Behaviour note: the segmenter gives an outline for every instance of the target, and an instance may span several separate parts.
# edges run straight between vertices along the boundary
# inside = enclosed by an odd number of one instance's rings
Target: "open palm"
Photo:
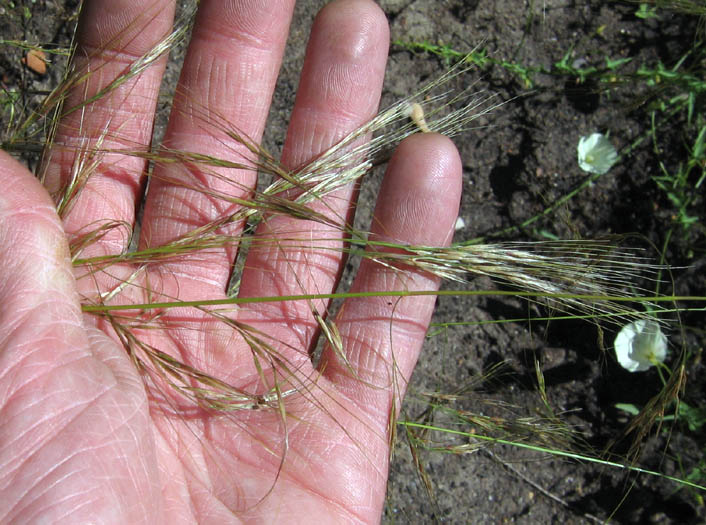
[[[51,196],[66,184],[78,150],[89,140],[107,150],[149,145],[164,60],[160,61],[85,108],[64,117],[46,173],[45,188],[14,160],[0,152],[0,407],[0,517],[3,522],[125,523],[266,521],[301,522],[377,522],[382,509],[387,472],[390,413],[414,367],[435,301],[431,295],[392,301],[382,296],[347,299],[336,321],[345,355],[327,346],[316,371],[309,360],[326,303],[302,301],[258,303],[222,314],[234,323],[225,324],[203,309],[173,308],[159,318],[163,331],[134,328],[141,341],[241,390],[266,395],[261,379],[281,372],[258,368],[250,343],[232,326],[247,326],[279,356],[293,386],[309,385],[267,408],[218,413],[189,405],[178,395],[149,390],[109,324],[81,312],[80,304],[102,298],[117,303],[145,301],[119,286],[125,279],[156,296],[185,300],[224,299],[236,248],[231,243],[178,259],[140,267],[124,264],[97,275],[73,271],[67,243],[105,223],[135,224],[135,211],[145,198],[140,247],[160,246],[235,210],[239,203],[214,197],[221,193],[246,198],[255,186],[255,171],[231,169],[207,176],[199,170],[159,166],[144,196],[145,161],[137,155],[107,154],[61,222]],[[202,1],[163,145],[171,151],[185,150],[239,162],[245,148],[216,139],[204,124],[214,114],[257,142],[262,135],[293,8],[293,0]],[[369,0],[339,0],[325,7],[315,22],[281,161],[289,169],[304,164],[376,114],[387,53],[388,31],[383,13]],[[328,293],[335,289],[343,262],[339,224],[351,219],[356,189],[352,186],[338,190],[312,206],[331,221],[305,221],[281,214],[260,224],[256,237],[281,241],[254,243],[248,254],[239,295],[249,297]],[[448,244],[457,212],[460,188],[460,163],[452,144],[440,135],[410,136],[393,156],[381,190],[371,231],[377,238],[417,244]],[[86,83],[69,95],[68,108],[92,96],[159,41],[171,26],[175,4],[168,0],[97,0],[88,3],[80,24],[77,68],[92,72]],[[361,265],[352,291],[434,290],[436,279],[422,273],[404,272],[367,261]],[[83,251],[82,257],[122,253],[129,239],[116,227]],[[239,221],[221,226],[217,232],[236,237],[244,225]],[[317,249],[304,249],[298,240],[317,239]],[[194,180],[210,191],[193,190]],[[394,388],[393,369],[399,376],[399,388]]]

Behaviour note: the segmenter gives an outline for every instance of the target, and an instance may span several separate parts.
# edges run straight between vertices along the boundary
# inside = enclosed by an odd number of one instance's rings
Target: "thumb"
[[[120,374],[130,365],[125,353],[96,328],[86,331],[74,280],[66,236],[49,195],[31,173],[0,150],[0,279],[0,454],[5,482],[0,487],[0,522],[18,521],[85,522],[105,513],[113,518],[124,511],[124,522],[131,523],[146,516],[146,507],[153,503],[159,490],[149,479],[156,471],[145,395],[135,371]],[[91,505],[76,504],[80,495],[87,495]]]
[[[70,255],[64,231],[51,198],[37,179],[15,160],[4,152],[0,151],[0,214],[0,302],[0,331],[4,347],[20,335],[31,336],[35,342],[51,337],[55,351],[53,359],[60,361],[64,352],[70,352],[86,347],[80,308],[71,267]],[[26,352],[30,352],[31,348],[24,347]],[[56,347],[57,342],[65,342]],[[3,353],[3,360],[8,357]]]

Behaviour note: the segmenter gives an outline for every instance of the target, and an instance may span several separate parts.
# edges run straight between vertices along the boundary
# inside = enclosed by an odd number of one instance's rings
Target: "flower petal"
[[[580,137],[577,148],[579,166],[583,170],[590,173],[603,174],[607,172],[618,160],[618,155],[616,150],[607,137],[599,133],[594,133],[586,137],[586,136]]]
[[[667,338],[661,331],[659,324],[653,320],[642,319],[624,326],[618,334],[615,340],[614,345],[617,360],[625,369],[631,372],[647,370],[656,363],[665,361],[667,351]]]

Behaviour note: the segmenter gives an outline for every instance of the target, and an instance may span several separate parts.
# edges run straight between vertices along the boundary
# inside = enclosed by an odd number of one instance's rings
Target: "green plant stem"
[[[416,291],[400,290],[393,291],[352,292],[344,293],[311,294],[214,299],[214,300],[176,301],[133,304],[101,305],[82,305],[82,311],[89,313],[93,313],[132,310],[144,310],[183,307],[198,307],[247,304],[290,301],[340,299],[371,297],[399,297],[424,296],[506,296],[526,298],[577,299],[588,301],[645,302],[652,302],[695,301],[706,302],[706,296],[674,296],[630,297],[571,294],[559,294],[532,292],[526,292],[511,290],[420,290]]]
[[[559,450],[518,442],[467,432],[459,430],[450,429],[404,420],[402,420],[397,423],[406,427],[410,427],[430,431],[437,431],[466,437],[470,439],[477,439],[493,443],[502,444],[549,454],[602,465],[621,469],[643,474],[659,477],[703,491],[706,491],[706,487],[689,481],[650,470],[634,466],[592,457],[570,452]]]

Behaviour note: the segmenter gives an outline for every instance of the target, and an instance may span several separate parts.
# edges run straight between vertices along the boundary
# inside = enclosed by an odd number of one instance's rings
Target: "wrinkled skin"
[[[434,304],[434,296],[348,299],[337,320],[348,365],[332,349],[324,349],[318,380],[309,394],[286,397],[287,452],[282,463],[284,438],[282,414],[271,410],[241,411],[224,416],[191,409],[175,417],[150,397],[133,363],[107,326],[79,306],[116,285],[107,274],[90,278],[71,267],[68,243],[84,230],[110,220],[135,222],[135,210],[144,196],[144,160],[108,154],[69,212],[60,221],[52,198],[69,175],[73,155],[57,145],[46,172],[45,187],[7,154],[0,152],[0,416],[0,515],[2,523],[225,523],[241,521],[297,523],[378,522],[384,501],[388,463],[389,415],[415,365]],[[257,141],[262,134],[293,8],[293,0],[203,0],[164,143],[169,146],[238,160],[237,149],[211,138],[202,117],[211,110]],[[370,0],[338,0],[324,8],[315,22],[281,161],[288,168],[301,165],[376,114],[388,47],[388,27],[383,12]],[[450,242],[460,194],[460,160],[449,139],[433,134],[416,134],[401,144],[390,162],[371,228],[378,239],[437,245]],[[89,68],[93,75],[70,95],[68,108],[105,85],[136,57],[152,47],[171,28],[174,6],[169,0],[96,0],[88,2],[79,27],[78,68]],[[98,101],[64,119],[55,143],[72,146],[109,128],[103,147],[148,147],[163,59]],[[164,317],[165,330],[137,334],[153,345],[242,389],[254,388],[257,375],[248,346],[236,335],[221,330],[212,318],[191,310]],[[240,297],[330,292],[335,286],[343,260],[335,251],[321,253],[270,243],[249,251]],[[193,170],[168,173],[168,166],[158,168],[145,203],[140,246],[158,246],[235,207],[172,181],[183,176],[199,177]],[[153,265],[138,278],[153,289],[180,299],[224,298],[235,249],[230,245],[190,258]],[[228,314],[285,343],[279,348],[300,378],[316,377],[307,353],[318,331],[307,302],[278,302],[244,307]],[[438,283],[432,276],[410,271],[404,274],[363,262],[352,290],[434,290]],[[256,235],[273,237],[341,238],[333,227],[281,216],[266,221]],[[340,190],[315,206],[330,217],[350,218],[356,194],[353,187]],[[86,250],[83,256],[119,253],[128,241],[117,229]],[[253,171],[231,172],[244,196],[255,183]],[[203,178],[209,186],[233,193],[233,186],[215,178]],[[130,276],[130,266],[113,268],[113,276]],[[237,234],[242,224],[230,224],[222,233]]]

